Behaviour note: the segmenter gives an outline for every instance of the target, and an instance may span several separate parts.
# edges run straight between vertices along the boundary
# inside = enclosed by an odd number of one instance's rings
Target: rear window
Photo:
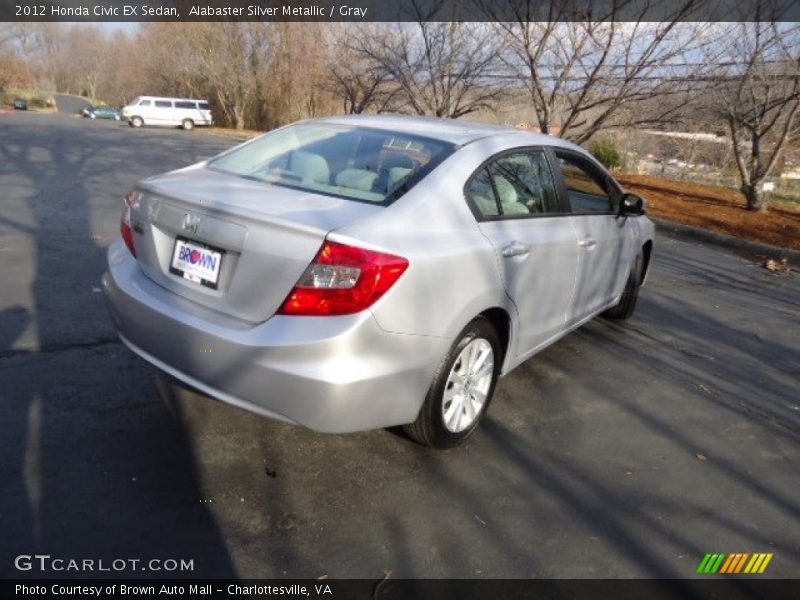
[[[221,156],[208,163],[211,168],[272,184],[372,203],[388,204],[409,190],[429,172],[454,151],[453,145],[443,141],[377,129],[324,123],[305,123],[282,128]]]
[[[173,104],[175,104],[175,108],[186,109],[196,109],[197,107],[196,103],[195,102],[185,101],[177,101]]]
[[[156,100],[155,103],[155,107],[164,108],[172,108],[173,105],[171,101],[162,101]]]
[[[199,108],[202,110],[210,110],[210,106],[208,102],[200,102],[199,104]]]

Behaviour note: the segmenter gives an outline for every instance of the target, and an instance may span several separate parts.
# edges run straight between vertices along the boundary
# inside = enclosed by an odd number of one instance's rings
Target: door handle
[[[509,257],[524,256],[530,253],[530,247],[526,245],[522,244],[518,242],[513,242],[501,250],[504,257]]]
[[[579,241],[579,246],[582,247],[586,248],[590,248],[594,247],[597,243],[595,239],[589,238],[584,239]]]

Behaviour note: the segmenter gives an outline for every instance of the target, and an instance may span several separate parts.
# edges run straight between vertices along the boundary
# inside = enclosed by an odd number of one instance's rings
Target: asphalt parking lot
[[[633,320],[621,325],[597,319],[527,362],[500,383],[485,426],[464,447],[443,453],[425,449],[388,430],[333,437],[262,419],[181,388],[127,350],[116,339],[99,290],[107,245],[118,233],[121,198],[139,178],[202,160],[235,142],[200,131],[133,129],[114,121],[91,121],[66,115],[0,114],[0,511],[0,577],[17,577],[13,557],[38,552],[66,558],[181,558],[194,560],[194,571],[178,576],[299,577],[478,577],[691,577],[706,552],[774,552],[766,577],[798,577],[800,567],[800,277],[771,274],[751,258],[710,246],[659,236],[649,282]]]

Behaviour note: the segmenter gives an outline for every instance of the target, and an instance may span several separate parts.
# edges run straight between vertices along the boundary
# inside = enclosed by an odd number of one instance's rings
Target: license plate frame
[[[182,236],[176,236],[169,266],[170,272],[188,281],[214,290],[218,289],[220,276],[225,253],[223,249]],[[210,274],[214,276],[213,278],[205,278],[209,273],[201,267],[196,268],[179,257],[179,250],[186,247],[199,251],[203,251],[216,256],[215,267]]]

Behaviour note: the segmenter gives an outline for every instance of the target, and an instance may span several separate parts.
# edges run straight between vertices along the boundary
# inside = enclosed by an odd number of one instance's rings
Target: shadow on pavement
[[[7,577],[87,577],[87,573],[16,571],[13,565],[15,555],[41,553],[64,559],[103,559],[107,566],[115,559],[161,559],[193,560],[197,576],[236,576],[224,542],[203,498],[190,443],[178,419],[165,403],[153,402],[155,389],[144,382],[152,371],[132,362],[111,339],[91,339],[63,348],[64,337],[74,333],[88,301],[102,308],[91,288],[104,271],[104,252],[93,236],[90,200],[84,181],[111,164],[101,142],[88,136],[79,143],[60,129],[14,123],[5,128],[0,145],[0,179],[10,177],[25,202],[18,215],[4,215],[1,228],[32,237],[35,273],[32,310],[17,306],[0,314],[0,350],[6,353],[0,366],[2,397],[0,408],[4,446],[0,461],[0,519],[3,523],[3,538],[0,544],[0,575]],[[36,349],[11,352],[16,340],[28,326],[28,320],[36,327]],[[137,577],[154,574],[128,568],[118,574]],[[191,577],[192,572],[160,573],[155,575]],[[96,319],[108,319],[103,311]]]

